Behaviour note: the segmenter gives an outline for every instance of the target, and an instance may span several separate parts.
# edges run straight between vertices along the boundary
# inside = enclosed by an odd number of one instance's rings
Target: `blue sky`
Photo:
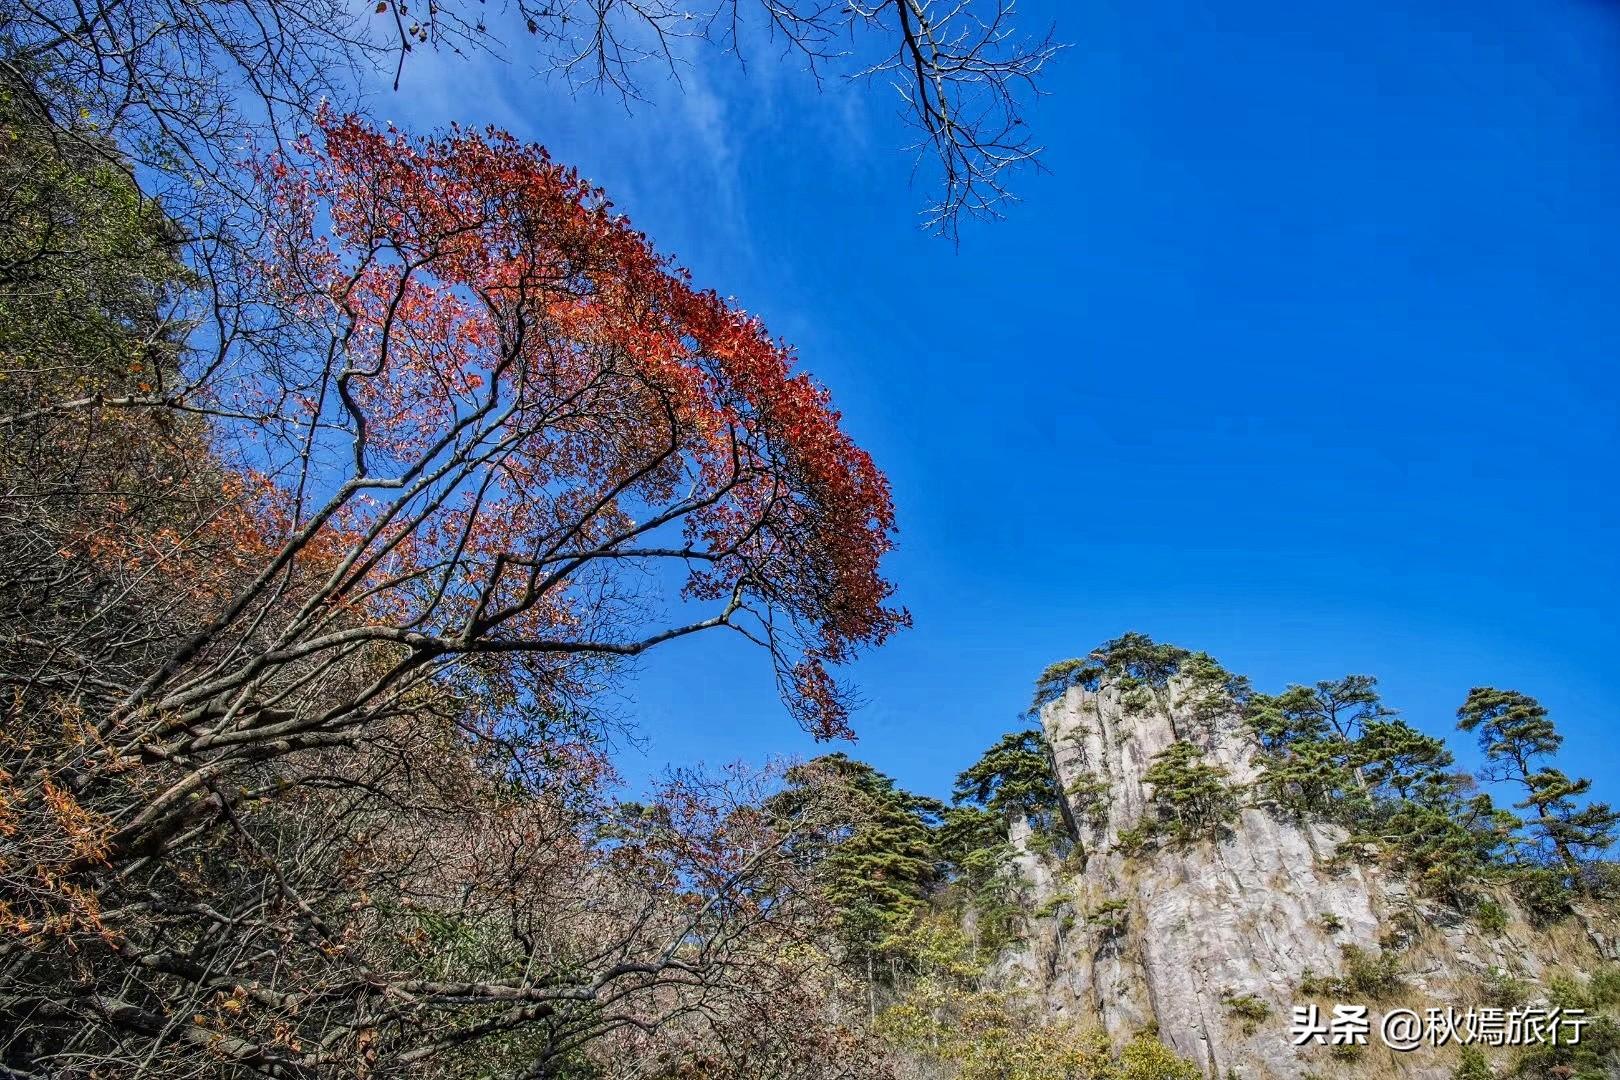
[[[865,694],[854,751],[916,789],[940,794],[981,749],[1016,724],[1040,669],[1130,628],[1210,652],[1266,689],[1359,671],[1379,675],[1387,700],[1420,727],[1443,734],[1470,685],[1511,686],[1541,697],[1567,734],[1565,769],[1596,778],[1598,795],[1620,802],[1617,465],[1620,461],[1620,315],[1613,247],[1620,236],[1620,6],[1589,0],[1544,3],[1375,1],[1336,11],[1292,3],[1026,3],[1020,14],[1069,42],[1031,116],[1051,172],[1021,178],[1009,220],[968,227],[957,249],[916,229],[928,181],[898,149],[907,139],[884,86],[813,85],[790,63],[756,53],[745,75],[721,62],[684,71],[680,89],[655,79],[636,108],[535,78],[527,66],[420,57],[399,94],[378,93],[373,111],[418,130],[454,120],[501,125],[581,167],[659,244],[792,341],[894,483],[903,534],[889,568],[917,625],[848,672]],[[816,753],[778,705],[762,655],[712,634],[647,658],[621,700],[649,743],[624,765],[633,780],[675,763]]]

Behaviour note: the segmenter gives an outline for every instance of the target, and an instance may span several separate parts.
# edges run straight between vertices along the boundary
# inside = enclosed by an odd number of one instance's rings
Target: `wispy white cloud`
[[[571,87],[562,76],[540,72],[541,58],[523,53],[526,34],[509,35],[504,57],[419,49],[408,57],[398,92],[391,88],[393,70],[378,73],[367,95],[372,114],[415,131],[442,127],[453,121],[472,126],[492,124],[547,146],[557,159],[578,166],[664,248],[728,268],[728,277],[749,275],[760,267],[750,224],[754,214],[779,208],[751,205],[746,180],[750,157],[792,132],[794,141],[816,146],[820,152],[804,168],[855,169],[871,147],[866,92],[827,72],[819,89],[798,56],[783,53],[779,42],[746,39],[739,58],[699,41],[679,42],[674,70],[649,63],[642,65],[639,100],[626,101],[611,90]]]

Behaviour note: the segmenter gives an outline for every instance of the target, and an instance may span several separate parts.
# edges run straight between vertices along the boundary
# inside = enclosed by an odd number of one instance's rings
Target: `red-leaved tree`
[[[252,312],[183,300],[198,281],[148,253],[137,277],[120,262],[144,247],[102,239],[131,205],[119,175],[65,161],[25,115],[0,117],[37,161],[3,166],[17,220],[43,225],[3,234],[42,275],[61,254],[21,249],[42,238],[126,289],[140,319],[109,309],[102,283],[59,313],[41,282],[0,283],[5,309],[40,313],[0,340],[11,378],[0,390],[6,432],[0,585],[0,1067],[65,1076],[558,1076],[577,1063],[654,1058],[676,1072],[718,1038],[735,1045],[734,1075],[856,1075],[850,1033],[833,1012],[810,1023],[828,968],[813,872],[791,857],[796,822],[766,813],[754,793],[679,777],[639,808],[615,802],[611,769],[583,718],[624,659],[699,631],[734,630],[761,646],[792,715],[821,738],[847,734],[847,704],[832,672],[907,622],[879,568],[894,533],[887,483],[786,349],[728,301],[697,289],[575,173],[496,132],[415,139],[332,116],[293,153],[258,163],[267,201]],[[84,172],[107,191],[63,211]],[[762,1020],[799,1001],[791,1039]],[[154,251],[170,241],[160,222],[140,225]]]
[[[221,337],[209,409],[222,416],[237,465],[255,479],[243,496],[252,510],[219,518],[239,525],[252,576],[215,596],[206,622],[110,711],[102,730],[129,754],[202,761],[197,778],[120,828],[119,844],[150,844],[182,824],[170,811],[234,761],[325,742],[366,721],[420,680],[472,675],[520,697],[574,697],[589,690],[614,661],[699,631],[728,628],[760,644],[774,663],[787,707],[817,737],[847,735],[846,703],[830,671],[906,622],[879,570],[894,528],[886,479],[842,430],[827,397],[755,319],[689,282],[574,172],[496,132],[417,140],[334,117],[304,147],[315,163],[303,169],[274,158],[260,170],[274,197],[263,268],[286,318],[273,354]]]

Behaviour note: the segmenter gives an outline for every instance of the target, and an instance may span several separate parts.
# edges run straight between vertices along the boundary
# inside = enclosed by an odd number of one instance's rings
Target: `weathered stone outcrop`
[[[1269,808],[1246,806],[1221,840],[1127,852],[1132,830],[1150,813],[1151,786],[1143,778],[1155,755],[1180,738],[1193,742],[1239,786],[1255,780],[1257,746],[1237,712],[1190,708],[1182,698],[1187,686],[1177,679],[1160,692],[1072,689],[1041,712],[1076,849],[1063,857],[1034,850],[1026,826],[1015,826],[1013,839],[1037,917],[1028,942],[1010,961],[1050,1013],[1099,1025],[1119,1042],[1148,1026],[1213,1078],[1258,1080],[1325,1076],[1402,1076],[1425,1080],[1449,1077],[1459,1051],[1453,1046],[1396,1054],[1373,1042],[1355,1061],[1335,1060],[1324,1046],[1292,1047],[1289,1018],[1293,1005],[1334,1001],[1302,992],[1301,979],[1340,972],[1348,945],[1375,956],[1386,947],[1397,953],[1402,985],[1397,998],[1369,1003],[1374,1019],[1393,1004],[1416,1008],[1475,1005],[1494,967],[1525,980],[1532,993],[1549,968],[1575,969],[1598,962],[1605,942],[1575,928],[1559,937],[1535,932],[1516,917],[1505,931],[1489,934],[1449,910],[1422,900],[1372,859],[1332,859],[1346,839],[1335,827],[1291,820]]]

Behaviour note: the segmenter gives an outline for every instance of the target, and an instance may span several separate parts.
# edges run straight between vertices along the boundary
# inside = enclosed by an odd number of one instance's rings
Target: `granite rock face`
[[[1179,848],[1168,846],[1128,854],[1120,840],[1150,812],[1151,787],[1143,778],[1155,755],[1180,738],[1192,741],[1239,786],[1255,780],[1257,746],[1235,709],[1193,709],[1183,698],[1187,685],[1175,680],[1161,692],[1072,689],[1041,712],[1075,848],[1062,859],[1032,843],[1027,825],[1015,822],[1012,838],[1036,917],[1027,942],[1008,962],[1051,1014],[1102,1027],[1118,1042],[1151,1025],[1176,1050],[1219,1080],[1382,1075],[1428,1080],[1449,1077],[1458,1053],[1456,1046],[1394,1054],[1373,1041],[1357,1062],[1336,1060],[1321,1046],[1294,1047],[1289,1036],[1292,1007],[1318,1001],[1327,1013],[1334,1001],[1302,992],[1302,977],[1339,974],[1349,945],[1375,957],[1386,945],[1398,956],[1402,985],[1398,1000],[1368,1003],[1374,1023],[1387,1007],[1465,1006],[1479,1001],[1479,988],[1495,968],[1523,978],[1532,989],[1547,965],[1540,936],[1517,920],[1504,932],[1487,936],[1473,924],[1414,897],[1402,882],[1369,860],[1330,860],[1346,839],[1335,827],[1293,821],[1266,808],[1244,808],[1224,838]],[[1593,936],[1570,947],[1596,957],[1606,943]]]

